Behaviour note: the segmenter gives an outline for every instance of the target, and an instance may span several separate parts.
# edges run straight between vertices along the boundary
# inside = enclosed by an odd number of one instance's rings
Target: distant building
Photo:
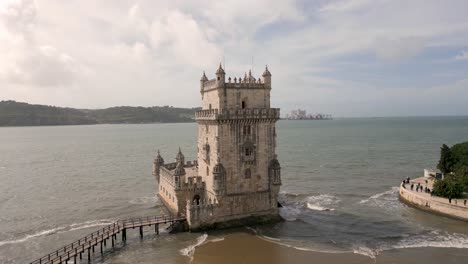
[[[276,154],[276,135],[275,124],[280,116],[280,109],[270,107],[271,75],[267,67],[261,78],[255,79],[250,72],[242,77],[226,78],[224,71],[220,64],[214,79],[209,80],[204,72],[200,81],[200,91],[202,99],[202,111],[197,111],[195,117],[198,124],[198,149],[197,160],[186,162],[181,150],[176,155],[175,162],[165,163],[159,152],[154,162],[154,173],[159,183],[158,195],[172,213],[186,215],[190,230],[218,226],[228,226],[269,221],[279,219],[277,204],[279,190],[281,185],[281,169]]]
[[[296,109],[298,110],[293,110],[288,114],[286,114],[286,119],[293,120],[331,120],[332,118],[333,117],[329,114],[307,114],[306,110]]]

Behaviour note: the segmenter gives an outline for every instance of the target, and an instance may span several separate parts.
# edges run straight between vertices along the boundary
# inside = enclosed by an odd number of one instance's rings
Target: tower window
[[[209,144],[206,144],[205,147],[205,161],[208,165],[210,162],[210,148]]]
[[[252,169],[248,168],[244,171],[244,178],[246,179],[250,179],[251,177],[251,170]]]
[[[242,101],[242,109],[245,109],[246,105],[245,101]]]
[[[243,134],[246,135],[250,135],[251,133],[251,126],[249,125],[244,125],[243,130]]]
[[[252,156],[253,152],[253,149],[249,147],[250,148],[246,148],[245,151],[245,156],[248,157]]]

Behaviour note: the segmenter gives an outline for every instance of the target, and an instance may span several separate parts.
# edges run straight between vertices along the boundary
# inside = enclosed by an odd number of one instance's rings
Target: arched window
[[[246,149],[245,147],[245,156],[248,157],[252,156],[253,152],[253,149],[251,147],[247,147]]]
[[[246,170],[245,168],[244,174],[244,178],[246,179],[250,179],[251,177],[251,170],[252,169],[248,168]]]
[[[249,125],[244,125],[243,130],[243,134],[246,135],[250,135],[251,133],[251,126]]]
[[[193,198],[193,200],[194,204],[199,205],[200,203],[200,196],[199,195],[195,195]]]
[[[246,108],[246,104],[245,101],[242,101],[242,109],[245,109]]]
[[[209,144],[206,144],[205,147],[205,160],[209,165],[210,159],[210,148]]]
[[[209,110],[213,109],[212,108],[212,105],[210,103],[209,105]]]

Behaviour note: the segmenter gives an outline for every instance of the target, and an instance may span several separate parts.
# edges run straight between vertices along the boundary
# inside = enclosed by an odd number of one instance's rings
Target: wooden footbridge
[[[155,231],[159,235],[159,224],[168,224],[172,225],[185,221],[186,217],[160,216],[152,216],[148,217],[136,218],[131,219],[119,220],[70,244],[63,247],[30,263],[33,264],[39,264],[48,263],[46,264],[66,263],[73,259],[73,263],[77,263],[77,258],[82,259],[82,254],[87,252],[87,256],[88,262],[91,261],[91,256],[95,251],[95,247],[100,246],[100,253],[103,254],[104,247],[107,247],[107,240],[111,240],[111,246],[114,247],[117,240],[117,235],[121,232],[121,240],[125,243],[127,235],[127,229],[132,228],[139,228],[140,236],[142,239],[143,235],[143,227],[154,225]]]

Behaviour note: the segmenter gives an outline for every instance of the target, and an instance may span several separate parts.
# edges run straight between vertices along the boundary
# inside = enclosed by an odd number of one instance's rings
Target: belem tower
[[[280,116],[280,108],[270,108],[271,74],[266,66],[261,78],[255,79],[250,72],[242,78],[226,78],[225,72],[220,64],[214,79],[209,80],[204,72],[200,82],[200,90],[202,101],[202,110],[196,112],[195,117],[198,127],[197,161],[186,161],[180,147],[174,162],[166,163],[158,151],[157,156],[154,161],[153,173],[158,181],[158,195],[173,215],[185,215],[189,229],[194,230],[275,221],[280,219],[278,212],[278,195],[281,184],[280,165],[275,152],[276,144],[276,134],[275,125]]]

